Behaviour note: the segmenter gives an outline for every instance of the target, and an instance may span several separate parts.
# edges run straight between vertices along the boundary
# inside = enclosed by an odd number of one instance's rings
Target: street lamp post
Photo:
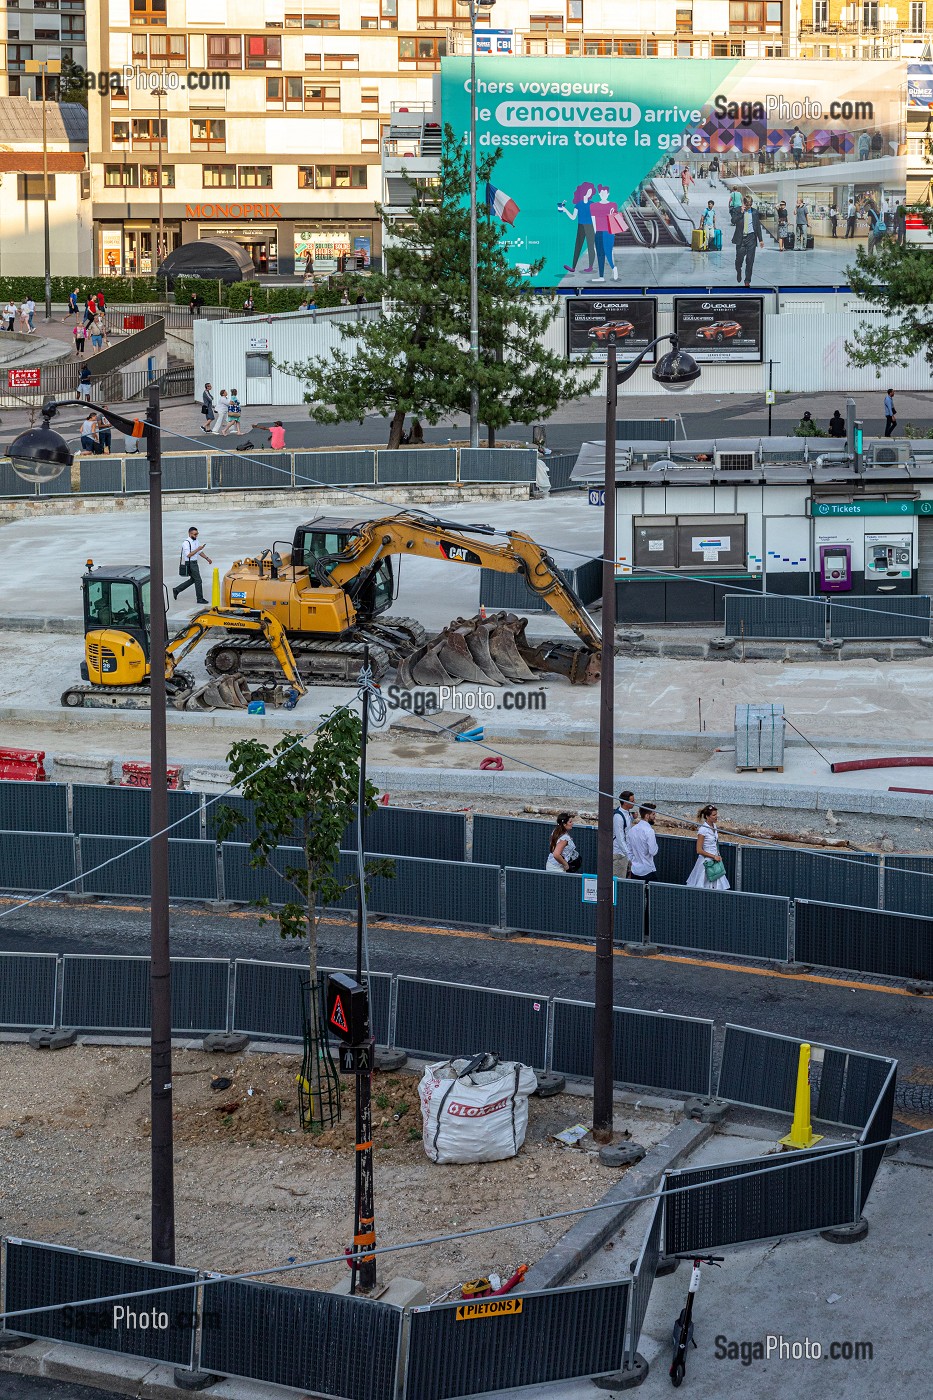
[[[51,270],[50,247],[50,223],[48,169],[47,114],[47,83],[49,74],[61,74],[61,60],[42,59],[44,60],[26,60],[24,71],[41,75],[42,87],[41,119],[42,125],[44,246],[45,302],[45,314],[47,322],[51,320]]]
[[[470,154],[470,346],[474,377],[470,393],[470,447],[479,447],[479,402],[478,373],[480,353],[479,345],[478,236],[476,131],[477,114],[476,91],[476,23],[478,15],[478,0],[458,0],[462,4],[469,4],[471,47],[470,82],[470,123],[469,132]],[[487,11],[496,0],[484,0],[483,7]]]
[[[64,439],[50,428],[50,421],[60,407],[79,407],[86,412],[94,410],[127,436],[145,438],[149,472],[150,601],[150,842],[151,898],[150,908],[151,1066],[151,1259],[158,1263],[175,1263],[172,1097],[171,986],[168,874],[168,823],[165,659],[166,649],[161,490],[160,391],[155,385],[149,387],[147,420],[129,419],[106,408],[80,400],[49,400],[42,406],[43,425],[23,432],[7,450],[17,474],[31,481],[50,480],[71,466],[73,457]]]
[[[156,253],[153,270],[157,275],[160,263],[165,258],[164,227],[163,165],[162,116],[162,99],[167,96],[167,90],[160,85],[153,91],[157,101],[157,169],[158,191],[158,229]]]
[[[602,567],[601,662],[599,723],[596,944],[595,965],[593,1071],[594,1088],[593,1138],[607,1144],[611,1139],[613,1123],[614,882],[613,873],[614,743],[614,680],[616,528],[616,414],[618,385],[629,380],[655,346],[668,339],[673,347],[654,364],[651,376],[668,391],[683,391],[699,378],[701,371],[692,357],[680,349],[676,335],[658,337],[619,373],[615,333],[608,336],[606,383],[606,425]]]

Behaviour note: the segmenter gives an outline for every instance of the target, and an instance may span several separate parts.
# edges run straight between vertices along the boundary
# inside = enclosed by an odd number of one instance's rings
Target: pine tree
[[[399,447],[407,413],[436,424],[444,415],[469,412],[471,385],[479,386],[480,420],[493,432],[512,422],[530,423],[550,415],[561,403],[574,399],[596,386],[585,365],[573,366],[543,343],[546,329],[558,316],[557,302],[532,292],[522,274],[509,266],[501,241],[503,226],[485,207],[485,186],[502,152],[478,160],[478,285],[481,358],[477,367],[470,353],[470,281],[469,148],[457,141],[449,125],[444,135],[438,186],[418,191],[403,221],[384,225],[386,234],[385,271],[367,280],[368,300],[383,300],[384,314],[377,320],[343,327],[348,344],[310,362],[282,366],[285,371],[306,381],[311,417],[322,423],[362,421],[368,411],[391,417],[388,447]],[[543,261],[531,265],[532,275],[540,271]]]
[[[933,370],[933,258],[927,247],[903,245],[887,237],[878,246],[872,257],[861,248],[857,249],[855,266],[849,269],[849,283],[853,291],[874,306],[882,307],[888,314],[880,325],[864,322],[855,339],[846,342],[846,350],[852,364],[859,367],[873,366],[879,379],[884,368],[906,364],[917,351],[922,351]],[[926,208],[910,212],[920,212],[933,222],[933,211]]]

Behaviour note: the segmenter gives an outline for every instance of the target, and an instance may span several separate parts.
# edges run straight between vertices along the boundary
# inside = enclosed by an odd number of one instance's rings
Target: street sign
[[[776,391],[772,389],[765,390],[765,405],[774,405],[776,402]]]
[[[373,1050],[374,1042],[372,1038],[363,1045],[340,1044],[339,1049],[339,1068],[341,1074],[352,1075],[359,1073],[369,1073],[373,1067]]]
[[[594,875],[582,875],[581,902],[595,904],[597,900],[597,885],[598,877]],[[617,878],[613,876],[613,904],[617,905]]]
[[[493,1297],[486,1300],[464,1303],[457,1306],[455,1315],[457,1321],[522,1314],[523,1308],[523,1297]]]
[[[139,330],[145,328],[145,315],[140,313],[131,313],[129,314],[124,314],[122,320],[124,330],[131,331]]]
[[[326,1009],[326,1019],[328,1030],[350,1046],[359,1046],[366,1042],[368,1035],[368,997],[366,988],[344,973],[331,973],[328,978]]]
[[[41,372],[40,368],[30,369],[8,370],[8,388],[41,388]]]
[[[810,500],[810,515],[816,517],[877,516],[886,515],[890,516],[927,515],[933,514],[933,500],[863,500],[851,502],[831,502]]]
[[[605,488],[590,488],[588,492],[588,502],[590,506],[604,507],[605,501]]]

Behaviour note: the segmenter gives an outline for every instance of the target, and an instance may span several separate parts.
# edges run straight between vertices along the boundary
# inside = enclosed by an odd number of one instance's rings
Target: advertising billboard
[[[707,296],[694,298],[674,297],[674,328],[681,345],[698,362],[762,362],[763,356],[764,298],[749,296]]]
[[[477,155],[500,154],[491,179],[511,214],[500,234],[511,263],[522,270],[542,259],[544,267],[529,280],[542,287],[586,291],[616,281],[623,287],[845,285],[855,251],[878,221],[906,198],[906,63],[892,61],[814,63],[792,60],[480,56],[476,61]],[[470,59],[454,57],[442,61],[442,117],[459,138],[468,139],[470,108]],[[779,232],[782,222],[810,233],[782,252]],[[693,238],[700,225],[720,237]]]
[[[594,363],[606,363],[609,338],[615,336],[618,362],[624,363],[636,358],[656,337],[656,299],[647,297],[634,298],[574,296],[566,298],[567,354],[570,360],[581,359],[591,352]],[[652,350],[643,363],[653,363],[656,354]]]
[[[907,104],[910,109],[929,112],[933,106],[933,63],[920,63],[908,65],[907,90]]]

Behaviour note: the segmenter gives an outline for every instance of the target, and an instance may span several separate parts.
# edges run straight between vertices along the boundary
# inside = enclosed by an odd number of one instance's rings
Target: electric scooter
[[[669,1373],[674,1387],[679,1388],[685,1378],[687,1350],[689,1345],[696,1346],[693,1336],[694,1328],[692,1320],[693,1303],[700,1284],[700,1265],[705,1264],[718,1268],[724,1260],[724,1256],[693,1257],[693,1265],[686,1303],[674,1325],[672,1336],[674,1350],[672,1362]]]

